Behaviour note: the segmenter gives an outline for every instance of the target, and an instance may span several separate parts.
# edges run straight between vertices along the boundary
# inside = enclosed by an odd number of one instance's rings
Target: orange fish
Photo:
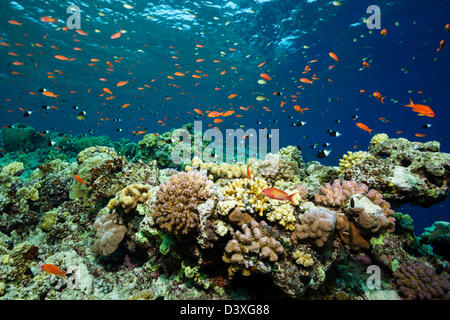
[[[118,87],[126,85],[128,82],[129,81],[121,81],[117,83],[116,86]]]
[[[435,113],[429,106],[421,104],[414,104],[411,98],[410,100],[410,104],[404,106],[410,107],[414,110],[413,111],[419,114],[419,116],[435,117]]]
[[[382,97],[380,93],[378,92],[373,92],[373,96],[378,100],[384,104],[384,101],[385,97]]]
[[[220,123],[224,121],[221,119],[214,119],[214,123]]]
[[[250,181],[251,179],[251,172],[249,167],[249,163],[247,166],[247,176]]]
[[[205,61],[205,59],[197,59],[196,62],[201,62]]]
[[[57,59],[65,61],[70,61],[71,59],[72,58],[68,58],[62,55],[55,55],[54,57]]]
[[[363,130],[369,132],[370,134],[373,130],[371,129],[366,125],[360,122],[356,123],[357,126]]]
[[[54,274],[55,275],[59,275],[63,277],[67,276],[66,275],[66,273],[60,270],[56,265],[50,264],[45,264],[41,266],[41,270],[42,269],[48,273]]]
[[[103,92],[104,91],[110,94],[111,96],[112,94],[112,92],[107,88],[103,88]]]
[[[126,104],[125,103],[122,107],[122,108],[126,108],[131,105],[128,103]]]
[[[83,184],[87,184],[86,183],[82,178],[77,175],[74,175],[74,178],[79,182]]]
[[[263,78],[265,80],[270,81],[271,79],[272,78],[268,75],[264,73],[262,73],[260,74],[261,78]]]
[[[18,62],[16,61],[11,64],[16,65],[22,65],[25,63],[21,62]]]
[[[194,111],[199,114],[202,115],[203,115],[203,112],[200,110],[196,108],[195,107]]]
[[[297,194],[297,192],[293,193],[294,194],[289,195],[285,192],[279,189],[275,188],[267,188],[262,191],[262,194],[272,199],[279,200],[287,200],[293,203],[293,204],[297,204],[293,201],[293,197]]]
[[[228,99],[231,99],[236,97],[238,95],[236,94],[230,94],[228,97]]]
[[[426,135],[427,134],[417,133],[414,135],[417,137],[425,137]]]
[[[258,68],[264,65],[266,62],[261,62],[263,63],[258,64],[257,68],[258,66]]]
[[[445,27],[445,28],[449,34],[450,32],[450,24],[446,24]]]
[[[300,81],[304,83],[312,84],[314,83],[310,80],[306,78],[301,78]]]
[[[80,29],[76,29],[75,31],[79,34],[85,36],[89,35],[88,34],[82,30]]]
[[[11,24],[15,25],[20,26],[23,24],[21,23],[20,23],[14,20],[9,20],[8,22]]]
[[[218,117],[222,115],[222,113],[215,111],[208,113],[208,117]]]
[[[224,118],[225,117],[229,116],[235,113],[233,112],[235,111],[230,110],[223,113]]]
[[[363,61],[363,67],[366,68],[370,68],[370,64],[365,61]]]
[[[179,76],[183,76],[186,74],[179,72],[175,72],[174,75]]]
[[[43,93],[42,91],[42,94],[49,97],[56,98],[59,96],[57,95],[56,95],[53,93],[48,91],[44,91]]]
[[[41,17],[40,20],[47,23],[56,23],[56,24],[58,23],[57,19],[51,18],[53,17],[43,16],[45,17]]]
[[[112,37],[109,38],[113,39],[116,39],[121,37],[122,33],[121,31],[118,32],[110,36]]]
[[[436,51],[436,52],[440,52],[444,46],[444,40],[441,40],[439,46],[438,50],[437,48]]]
[[[382,29],[380,32],[381,35],[386,36],[388,33],[387,29]]]
[[[339,59],[335,53],[331,52],[329,52],[330,57],[336,61],[339,61]]]

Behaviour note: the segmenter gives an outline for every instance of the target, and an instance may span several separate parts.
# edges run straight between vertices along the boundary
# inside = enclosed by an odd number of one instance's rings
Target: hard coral
[[[434,270],[423,262],[417,261],[418,262],[403,263],[400,267],[394,274],[393,284],[397,289],[401,296],[409,300],[419,300],[441,299],[450,300],[450,282],[447,274],[444,272],[438,275]]]
[[[125,213],[129,213],[132,211],[134,211],[139,203],[145,203],[149,197],[150,193],[148,187],[144,185],[138,184],[132,184],[123,189],[118,193],[114,202],[114,206],[117,208],[121,208]]]
[[[242,232],[238,231],[234,234],[233,239],[228,242],[225,248],[225,252],[222,258],[224,262],[231,264],[228,270],[230,276],[233,276],[236,272],[240,270],[243,276],[248,276],[251,274],[251,270],[259,260],[269,260],[270,262],[274,262],[278,261],[280,255],[284,253],[284,249],[280,242],[276,239],[271,227],[267,225],[264,221],[258,222],[253,220],[248,224],[242,224],[241,228]]]
[[[239,208],[243,211],[251,211],[251,213],[256,212],[261,216],[268,206],[267,203],[267,197],[262,194],[262,191],[268,187],[266,181],[260,178],[254,178],[250,180],[246,178],[247,179],[235,179],[229,182],[222,190],[223,194],[227,197],[238,202]]]
[[[199,218],[198,205],[206,201],[210,197],[212,184],[214,183],[199,173],[193,172],[186,173],[182,172],[171,177],[165,185],[161,185],[156,195],[157,199],[152,216],[157,224],[163,229],[171,233],[178,235],[186,235],[193,231],[198,231],[199,225]]]
[[[98,255],[101,254],[105,256],[112,254],[118,247],[120,243],[123,239],[127,230],[125,226],[117,224],[117,220],[118,218],[117,214],[111,214],[107,215],[98,216],[94,224],[94,228],[96,232],[96,240],[94,244],[93,250],[94,254]]]
[[[315,202],[320,205],[328,207],[341,207],[345,205],[345,204],[351,196],[351,195],[359,193],[360,194],[366,194],[368,191],[368,187],[364,184],[360,184],[355,181],[343,181],[342,183],[336,179],[331,186],[328,182],[322,187],[320,189],[320,193],[314,194]]]
[[[336,219],[335,212],[328,209],[319,207],[319,208],[307,211],[299,217],[300,223],[295,225],[295,230],[292,235],[293,241],[308,239],[313,242],[316,246],[321,247],[325,244],[334,231],[336,223]]]

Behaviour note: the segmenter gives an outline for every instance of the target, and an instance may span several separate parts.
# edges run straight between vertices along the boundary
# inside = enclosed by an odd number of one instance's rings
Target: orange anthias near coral
[[[289,195],[285,192],[279,189],[275,188],[267,188],[262,191],[262,194],[272,199],[279,200],[287,200],[293,203],[293,204],[297,204],[296,203],[293,199],[293,198],[297,193],[298,192],[292,193],[294,194]]]
[[[42,269],[47,272],[55,275],[59,275],[63,277],[65,277],[66,273],[60,270],[60,268],[55,265],[51,264],[45,264],[41,266],[41,270]]]

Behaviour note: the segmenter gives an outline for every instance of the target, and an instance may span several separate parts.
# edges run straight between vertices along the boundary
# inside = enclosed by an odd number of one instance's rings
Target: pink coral
[[[344,206],[348,199],[354,194],[366,194],[368,191],[368,187],[364,184],[360,184],[353,180],[351,181],[343,181],[343,183],[336,179],[331,186],[328,182],[322,187],[320,187],[320,193],[314,194],[314,198],[316,203],[327,207],[340,207]]]
[[[325,208],[318,208],[316,209],[310,210],[303,214],[299,216],[300,224],[295,224],[295,230],[292,235],[293,241],[308,239],[320,248],[326,243],[330,236],[334,231],[336,223],[336,219],[335,212]]]

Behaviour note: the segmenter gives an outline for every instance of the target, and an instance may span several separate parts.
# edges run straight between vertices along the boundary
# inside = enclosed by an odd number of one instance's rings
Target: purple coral
[[[397,289],[401,296],[409,300],[419,300],[441,299],[450,300],[450,282],[448,278],[448,274],[444,272],[439,275],[435,273],[434,269],[422,262],[418,261],[417,262],[403,263],[399,269],[394,274],[393,284]]]

